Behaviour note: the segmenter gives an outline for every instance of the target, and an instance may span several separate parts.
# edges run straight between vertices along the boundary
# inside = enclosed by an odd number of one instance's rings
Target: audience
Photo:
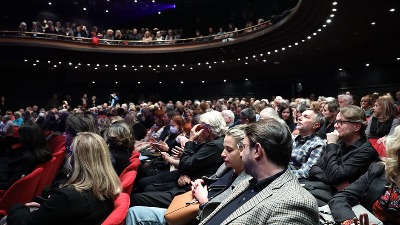
[[[366,172],[370,164],[378,160],[378,154],[366,138],[365,134],[366,122],[365,113],[360,107],[351,105],[346,107],[341,108],[336,118],[335,131],[327,134],[327,144],[323,154],[310,170],[308,180],[304,179],[299,181],[305,184],[305,188],[308,190],[317,198],[319,206],[326,205],[336,192],[342,190],[359,178],[362,174]]]
[[[279,224],[318,224],[318,214],[317,203],[310,193],[303,189],[298,182],[296,177],[287,169],[289,163],[292,146],[292,141],[290,132],[287,126],[273,119],[267,119],[250,124],[245,129],[246,136],[244,137],[243,144],[244,148],[241,155],[246,173],[253,177],[251,180],[247,180],[238,185],[232,193],[222,201],[216,209],[199,224],[207,224],[270,224],[274,223]]]
[[[67,182],[60,187],[56,192],[51,195],[47,201],[41,204],[34,202],[14,205],[9,211],[7,222],[8,225],[18,225],[27,224],[32,225],[75,224],[79,225],[96,224],[101,224],[114,208],[113,200],[118,196],[121,190],[120,181],[112,166],[110,158],[110,154],[104,139],[98,135],[93,133],[84,132],[78,134],[74,139],[71,145],[74,153],[68,161],[72,171]]]
[[[400,169],[400,163],[399,159],[400,151],[400,127],[396,127],[394,133],[388,137],[386,144],[387,156],[382,162],[373,163],[365,174],[360,177],[348,187],[342,191],[338,192],[329,203],[333,218],[337,222],[343,224],[352,224],[354,218],[356,218],[360,215],[355,215],[351,208],[353,205],[360,204],[363,206],[386,225],[400,224],[399,206]],[[364,215],[361,216],[360,220],[363,220]]]

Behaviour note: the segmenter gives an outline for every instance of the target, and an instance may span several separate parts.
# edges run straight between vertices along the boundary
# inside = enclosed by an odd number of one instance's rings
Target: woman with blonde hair
[[[357,204],[361,204],[363,206],[386,225],[396,224],[400,224],[400,128],[399,126],[394,129],[393,134],[389,136],[386,142],[387,157],[382,160],[384,161],[371,164],[367,173],[366,173],[345,189],[337,193],[329,203],[329,204],[334,220],[342,224],[354,224],[356,216],[351,207]],[[361,224],[370,225],[364,222],[369,218],[363,214],[360,216]]]
[[[9,214],[7,220],[8,225],[17,225],[21,224],[32,225],[36,224],[47,225],[51,225],[55,224],[62,225],[68,225],[73,224],[77,225],[100,224],[104,221],[114,208],[113,200],[118,196],[121,191],[121,186],[119,178],[115,172],[111,163],[110,154],[106,143],[102,137],[96,134],[87,132],[79,133],[74,139],[71,146],[73,150],[73,155],[69,160],[69,164],[72,171],[68,181],[64,184],[42,204],[34,202],[23,204],[16,204],[9,210]]]
[[[396,118],[396,111],[393,100],[391,96],[382,96],[377,99],[373,108],[374,111],[370,119],[369,119],[366,131],[365,131],[367,138],[371,138],[378,139],[378,143],[382,141],[387,137],[385,136],[392,134],[396,126],[400,124],[399,118]]]

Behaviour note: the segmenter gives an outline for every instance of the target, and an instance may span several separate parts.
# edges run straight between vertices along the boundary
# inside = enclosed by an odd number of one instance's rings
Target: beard
[[[254,163],[252,163],[252,161],[247,155],[243,157],[243,161],[244,169],[246,173],[253,177],[256,177],[257,173],[256,169],[254,165]],[[249,155],[251,153],[247,154]]]

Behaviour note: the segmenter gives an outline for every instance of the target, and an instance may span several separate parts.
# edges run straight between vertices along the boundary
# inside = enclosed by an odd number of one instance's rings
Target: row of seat
[[[8,190],[0,190],[0,216],[4,216],[7,215],[7,211],[13,204],[18,203],[23,203],[30,202],[36,195],[41,196],[42,191],[46,186],[50,186],[54,179],[62,163],[65,156],[65,138],[61,135],[57,135],[48,141],[48,145],[53,157],[50,161],[37,166],[34,171],[15,182]]]

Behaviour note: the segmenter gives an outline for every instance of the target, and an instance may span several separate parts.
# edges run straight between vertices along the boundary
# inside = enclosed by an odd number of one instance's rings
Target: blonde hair
[[[400,126],[397,126],[394,131],[392,135],[391,135],[387,138],[386,145],[387,157],[383,158],[383,162],[385,163],[386,169],[386,177],[387,181],[395,183],[397,187],[400,187]]]
[[[104,139],[97,134],[88,132],[80,132],[74,139],[71,145],[71,149],[73,150],[73,156],[68,159],[70,163],[73,157],[74,163],[73,172],[69,180],[62,187],[70,185],[74,186],[77,191],[80,192],[91,190],[96,197],[101,200],[108,198],[115,199],[121,191],[121,185],[120,180],[112,166],[110,152]]]

